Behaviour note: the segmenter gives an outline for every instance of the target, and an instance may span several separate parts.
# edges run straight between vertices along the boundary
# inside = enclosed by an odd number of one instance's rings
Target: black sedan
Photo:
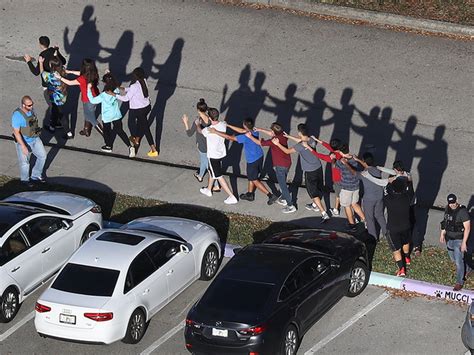
[[[191,309],[186,320],[185,334],[186,348],[194,354],[280,354],[291,355],[296,354],[303,335],[335,304],[344,296],[355,297],[365,289],[370,275],[369,263],[366,246],[354,237],[343,233],[318,230],[296,230],[275,235],[261,244],[250,245],[242,249],[231,259],[212,283],[202,297]]]

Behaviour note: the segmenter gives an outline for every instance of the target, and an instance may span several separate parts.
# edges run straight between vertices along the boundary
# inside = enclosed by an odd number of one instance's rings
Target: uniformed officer
[[[445,210],[443,220],[441,223],[440,243],[446,243],[448,252],[450,258],[456,265],[456,283],[454,287],[455,292],[462,289],[465,279],[466,273],[470,271],[470,267],[465,264],[464,255],[467,251],[467,243],[470,231],[470,218],[466,207],[461,205],[457,201],[457,197],[453,194],[449,194],[447,197],[448,204]]]
[[[20,176],[21,182],[30,186],[34,182],[44,182],[42,175],[46,159],[46,153],[42,142],[39,136],[41,130],[38,123],[38,119],[33,109],[34,104],[30,96],[23,96],[21,102],[21,106],[14,111],[12,115],[12,122],[13,134],[15,141],[20,170]],[[30,177],[30,153],[36,157],[36,161],[31,173],[31,180]]]

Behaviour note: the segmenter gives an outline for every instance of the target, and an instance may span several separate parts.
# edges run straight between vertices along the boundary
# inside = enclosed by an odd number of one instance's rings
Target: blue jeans
[[[16,147],[20,170],[20,177],[21,181],[29,181],[30,159],[30,154],[32,154],[36,157],[36,161],[34,166],[32,170],[31,179],[41,179],[43,170],[45,163],[47,155],[42,142],[40,138],[36,138],[30,143],[26,144],[30,153],[28,155],[24,155],[21,148],[21,144],[15,143]]]
[[[282,197],[286,201],[288,206],[292,206],[293,205],[291,196],[287,184],[287,177],[289,169],[285,167],[277,166],[274,167],[274,168],[279,186],[281,191]]]
[[[469,272],[470,268],[465,264],[464,260],[464,256],[461,250],[462,239],[451,239],[446,242],[447,246],[448,252],[450,258],[456,265],[456,283],[463,285],[464,281],[465,273]]]
[[[200,157],[200,164],[199,175],[202,179],[204,176],[208,168],[208,160],[207,153],[204,153],[199,151]]]

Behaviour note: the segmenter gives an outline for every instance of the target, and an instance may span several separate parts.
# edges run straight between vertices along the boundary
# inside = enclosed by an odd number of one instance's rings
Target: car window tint
[[[22,228],[31,246],[35,245],[39,243],[43,240],[59,230],[62,226],[61,219],[56,217],[39,217],[26,223]]]
[[[302,273],[300,269],[301,268],[298,268],[292,272],[289,276],[284,284],[280,293],[279,299],[283,301],[295,293],[300,289],[303,288],[306,283],[306,282]]]
[[[21,234],[19,230],[13,232],[11,236],[7,239],[1,248],[0,253],[0,266],[3,265],[28,249],[26,242]]]
[[[120,272],[118,270],[108,269],[77,264],[68,263],[60,273],[52,285],[51,288],[66,292],[92,296],[104,296],[108,297],[112,296]]]
[[[147,251],[142,251],[133,261],[130,266],[129,271],[127,274],[126,281],[124,288],[124,293],[126,293],[131,289],[139,284],[153,273],[156,269],[153,263],[150,259],[146,252]]]
[[[179,252],[180,248],[180,243],[175,241],[167,240],[160,240],[149,246],[146,251],[150,257],[157,268],[161,267],[163,265],[175,255]]]
[[[329,265],[329,260],[321,258],[312,258],[305,261],[300,267],[303,276],[304,282],[311,282],[317,278],[328,269]]]

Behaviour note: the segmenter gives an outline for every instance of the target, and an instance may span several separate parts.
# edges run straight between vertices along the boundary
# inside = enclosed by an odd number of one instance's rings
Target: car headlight
[[[96,213],[101,213],[101,207],[99,205],[95,205],[91,210],[91,212]]]

